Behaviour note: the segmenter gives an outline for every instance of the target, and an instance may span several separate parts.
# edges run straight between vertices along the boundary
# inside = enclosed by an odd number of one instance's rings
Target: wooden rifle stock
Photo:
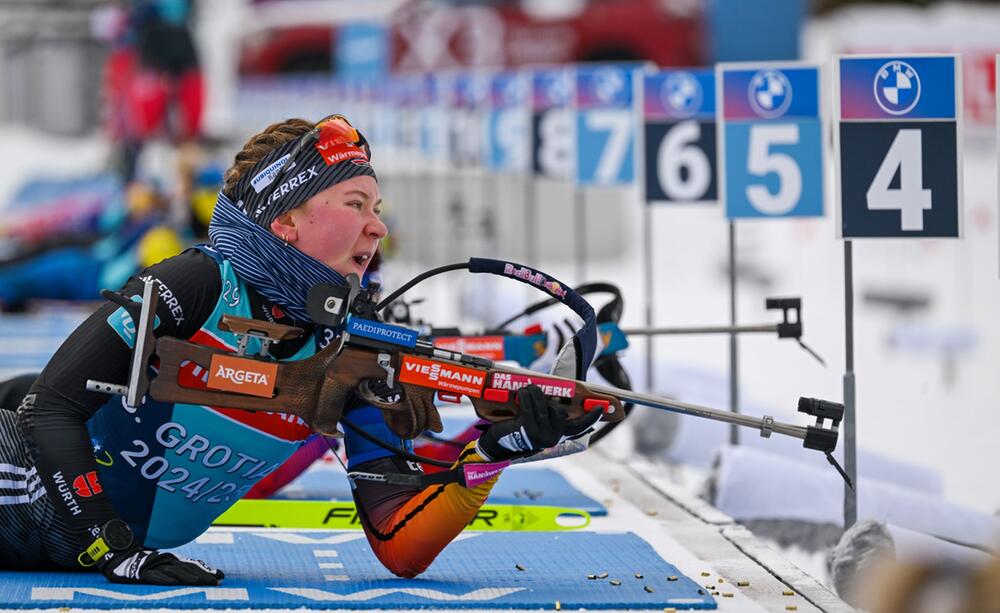
[[[156,340],[156,353],[160,360],[159,374],[150,385],[151,397],[160,401],[259,411],[281,412],[298,416],[320,434],[337,435],[336,427],[349,397],[357,392],[362,383],[372,379],[385,381],[389,372],[379,363],[380,354],[395,374],[396,384],[405,392],[400,402],[384,402],[366,398],[381,410],[407,410],[406,396],[427,393],[428,388],[451,394],[429,380],[427,385],[398,382],[404,357],[412,354],[424,361],[430,358],[409,353],[401,349],[391,351],[345,344],[341,347],[335,342],[311,357],[302,360],[278,362],[249,357],[243,359],[278,364],[272,397],[265,397],[207,388],[200,378],[191,378],[198,387],[180,385],[181,364],[191,362],[209,372],[214,355],[234,355],[229,352],[169,337]],[[455,366],[482,374],[483,386],[479,387],[480,396],[469,395],[478,416],[491,423],[517,417],[516,389],[510,388],[487,395],[496,375],[525,376],[500,367],[481,369],[449,360],[432,359],[442,367]],[[613,395],[591,391],[584,382],[539,373],[535,380],[574,387],[572,397],[558,399],[565,405],[569,419],[591,410],[604,410],[604,421],[619,421],[624,418],[621,400]]]

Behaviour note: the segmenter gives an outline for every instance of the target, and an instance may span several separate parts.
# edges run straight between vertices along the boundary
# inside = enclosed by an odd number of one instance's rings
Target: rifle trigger
[[[386,383],[389,388],[395,387],[394,382],[394,376],[395,372],[391,365],[391,355],[388,353],[380,352],[377,357],[377,363],[382,369],[386,371],[387,375]]]

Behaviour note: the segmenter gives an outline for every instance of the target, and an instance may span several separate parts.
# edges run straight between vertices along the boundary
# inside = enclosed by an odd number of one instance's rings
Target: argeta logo
[[[792,100],[792,90],[790,82],[780,70],[764,70],[756,73],[751,79],[748,89],[748,96],[749,102],[754,111],[760,116],[768,119],[780,117],[788,110]]]
[[[324,310],[332,314],[338,315],[341,314],[344,300],[341,298],[331,296],[326,299],[323,306]]]
[[[673,110],[675,115],[685,117],[695,114],[701,107],[703,100],[703,90],[699,82],[690,72],[672,72],[663,83],[660,94],[663,105]]]
[[[880,68],[876,75],[873,86],[876,102],[884,111],[892,115],[902,115],[907,113],[915,107],[921,95],[921,89],[919,76],[913,67],[905,62],[894,60],[887,63]]]
[[[222,354],[213,354],[209,369],[209,377],[206,386],[211,389],[235,392],[267,398],[271,398],[276,384],[277,364],[273,362],[266,362]]]
[[[103,489],[98,480],[96,471],[91,471],[78,476],[73,480],[72,485],[76,494],[83,498],[88,498],[98,494],[102,493]]]

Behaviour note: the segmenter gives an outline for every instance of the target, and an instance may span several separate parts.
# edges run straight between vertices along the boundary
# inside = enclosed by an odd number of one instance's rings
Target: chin
[[[345,277],[349,274],[353,273],[358,275],[359,279],[363,277],[367,270],[367,266],[362,267],[352,262],[351,263],[338,266],[330,266],[336,271]]]

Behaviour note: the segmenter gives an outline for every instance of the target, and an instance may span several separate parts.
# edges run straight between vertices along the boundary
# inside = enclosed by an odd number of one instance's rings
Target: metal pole
[[[653,306],[655,293],[653,272],[652,219],[650,205],[643,203],[643,216],[644,220],[643,265],[646,303],[645,308],[645,323],[648,330],[652,330],[653,322]],[[655,383],[653,363],[654,359],[654,340],[651,333],[647,339],[645,356],[646,362],[646,389],[651,392],[655,390]]]
[[[846,369],[843,382],[844,386],[844,469],[852,483],[857,484],[856,455],[856,384],[854,372],[853,287],[853,267],[852,244],[851,240],[844,240],[845,293]],[[848,529],[857,522],[857,492],[844,484],[844,529]]]
[[[730,301],[730,323],[735,329],[737,318],[737,299],[736,295],[737,287],[735,222],[729,221],[729,247]],[[735,414],[739,414],[738,371],[738,335],[734,331],[730,335],[730,411]],[[730,444],[739,445],[739,434],[737,426],[733,425],[730,429]]]
[[[537,195],[537,191],[534,178],[530,172],[524,175],[525,187],[525,218],[527,231],[526,242],[526,263],[530,266],[535,267],[539,267],[537,245],[538,219],[538,213],[536,203]]]
[[[574,284],[580,284],[586,282],[586,258],[585,254],[586,242],[586,194],[583,188],[578,187],[574,189],[574,206],[575,210],[574,221],[576,238],[575,243],[575,254],[576,266],[575,279]]]

